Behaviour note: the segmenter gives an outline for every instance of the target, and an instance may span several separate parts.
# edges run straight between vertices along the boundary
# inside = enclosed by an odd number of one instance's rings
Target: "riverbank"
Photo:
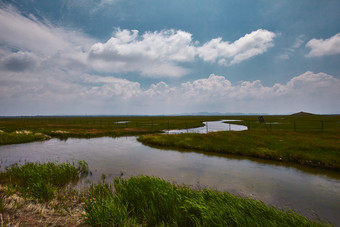
[[[144,135],[139,137],[138,141],[146,145],[175,149],[185,149],[193,151],[200,151],[220,153],[232,154],[265,159],[275,160],[283,162],[291,162],[313,167],[316,167],[340,171],[340,135],[337,133],[303,132],[280,131],[270,132],[263,130],[255,130],[251,131],[229,132],[215,132],[207,134],[177,134],[173,135],[163,134]]]
[[[86,189],[76,191],[71,188],[60,185],[54,179],[64,179],[64,183],[73,181],[75,177],[74,171],[87,172],[86,163],[82,162],[78,168],[74,165],[49,163],[43,164],[27,164],[22,167],[12,167],[1,173],[0,188],[0,212],[1,218],[0,223],[5,226],[10,225],[44,226],[49,225],[78,226],[86,225],[93,226],[108,226],[112,225],[121,226],[165,226],[169,225],[182,226],[213,226],[217,225],[226,226],[230,225],[237,226],[272,225],[295,226],[331,226],[327,223],[313,222],[292,211],[283,211],[274,207],[270,207],[259,201],[234,196],[228,193],[207,189],[200,190],[169,183],[159,178],[144,176],[126,178],[120,177],[114,179],[114,184],[102,183],[95,184]],[[37,177],[43,181],[47,181],[47,191],[54,188],[52,195],[45,198],[46,189],[41,191],[41,187],[37,187],[36,180],[20,181],[24,174],[27,179],[36,179]]]
[[[226,153],[279,161],[296,163],[308,166],[335,170],[340,171],[340,122],[340,115],[316,115],[303,113],[284,116],[265,116],[266,123],[259,122],[256,116],[157,116],[149,117],[145,116],[107,117],[22,117],[0,118],[0,145],[23,143],[46,140],[52,138],[58,138],[64,140],[71,138],[91,138],[102,137],[141,136],[139,141],[147,145],[168,147],[175,149],[186,149],[210,152]],[[222,119],[240,120],[230,122],[234,124],[244,125],[248,127],[248,132],[221,132],[205,135],[190,135],[184,134],[167,136],[158,134],[173,129],[187,129],[204,126],[204,121],[216,121]]]
[[[165,130],[190,128],[199,127],[205,125],[201,122],[218,120],[220,117],[212,116],[203,117],[199,116],[177,117],[173,116],[161,117],[133,117],[129,116],[123,117],[88,117],[84,116],[74,117],[55,117],[0,117],[0,145],[15,144],[46,140],[50,138],[68,139],[69,138],[94,138],[107,136],[108,137],[136,136],[153,133],[160,133]]]

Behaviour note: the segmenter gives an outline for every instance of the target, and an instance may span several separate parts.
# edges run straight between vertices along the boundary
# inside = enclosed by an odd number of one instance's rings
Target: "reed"
[[[86,174],[88,171],[88,167],[86,162],[80,161],[77,166],[75,164],[65,163],[59,164],[51,162],[45,163],[27,163],[21,166],[17,165],[7,167],[5,172],[0,172],[0,184],[7,184],[9,188],[13,189],[7,190],[9,194],[11,191],[18,191],[23,194],[24,197],[31,197],[39,200],[44,202],[49,201],[54,198],[56,191],[64,187],[71,182],[77,181],[82,174]]]
[[[97,185],[92,186],[88,197],[85,203],[85,222],[91,226],[203,226],[327,226],[327,223],[312,222],[306,218],[292,211],[283,211],[273,207],[269,207],[261,202],[245,198],[237,197],[225,192],[221,192],[209,189],[199,190],[194,190],[184,185],[180,186],[170,183],[158,178],[146,176],[140,176],[127,179],[119,178],[114,179],[114,191],[111,185],[103,182]]]
[[[22,143],[26,143],[36,141],[40,141],[49,139],[50,137],[41,133],[33,133],[30,131],[15,131],[10,133],[2,132],[0,134],[0,145],[13,144]]]

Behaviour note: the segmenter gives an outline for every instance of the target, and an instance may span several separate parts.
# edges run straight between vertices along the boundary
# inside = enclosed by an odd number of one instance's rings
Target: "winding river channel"
[[[316,218],[315,213],[320,218],[340,226],[340,174],[336,172],[293,165],[286,165],[279,162],[225,155],[191,152],[184,152],[165,149],[152,148],[139,143],[136,137],[125,137],[115,138],[104,137],[89,139],[72,139],[64,140],[52,139],[47,141],[13,145],[0,146],[0,161],[1,169],[15,163],[57,161],[69,161],[86,160],[92,173],[79,184],[86,185],[92,182],[98,182],[102,174],[106,175],[108,181],[115,177],[119,177],[122,171],[125,177],[143,175],[153,175],[180,184],[184,183],[195,188],[209,187],[217,190],[226,191],[236,195],[258,199],[266,203],[285,209],[292,209],[310,218]]]

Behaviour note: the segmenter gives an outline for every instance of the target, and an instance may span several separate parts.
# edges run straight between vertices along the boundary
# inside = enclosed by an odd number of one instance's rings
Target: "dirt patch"
[[[58,130],[54,130],[56,131],[51,131],[54,133],[63,134],[70,133],[68,131]]]

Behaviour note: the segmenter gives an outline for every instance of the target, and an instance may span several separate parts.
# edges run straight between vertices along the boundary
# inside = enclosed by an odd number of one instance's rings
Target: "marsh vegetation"
[[[81,191],[75,191],[65,188],[66,184],[75,180],[81,174],[87,172],[86,162],[80,162],[77,166],[68,163],[64,164],[48,163],[43,164],[37,163],[28,163],[24,165],[12,167],[1,173],[1,191],[0,202],[1,222],[7,225],[32,225],[36,226],[55,225],[80,225],[87,224],[91,226],[212,226],[220,225],[225,226],[231,225],[236,226],[271,225],[304,226],[327,226],[328,223],[312,222],[292,211],[283,211],[273,207],[268,207],[264,203],[245,198],[236,197],[228,193],[207,189],[193,189],[183,185],[172,184],[159,178],[144,176],[133,177],[126,179],[122,177],[115,178],[113,183],[104,183],[105,175],[103,175],[103,181],[92,185],[88,189]],[[23,211],[29,211],[32,217],[23,217]],[[39,212],[44,219],[37,218]],[[24,181],[19,178],[23,177],[29,179]],[[40,213],[45,209],[44,215]],[[41,182],[46,186],[41,186]]]

